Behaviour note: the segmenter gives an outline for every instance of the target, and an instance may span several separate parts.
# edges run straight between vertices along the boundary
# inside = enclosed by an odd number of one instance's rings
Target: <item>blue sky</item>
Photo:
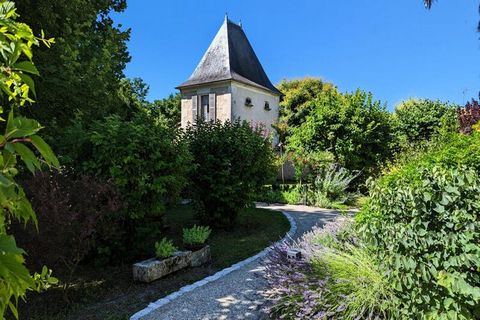
[[[478,0],[439,0],[431,11],[427,11],[420,0],[351,0],[347,1],[307,0],[290,1],[282,0],[201,0],[129,0],[127,11],[114,15],[115,21],[133,29],[129,46],[132,59],[126,70],[127,77],[142,77],[150,86],[149,100],[164,98],[175,91],[174,87],[188,78],[201,58],[222,23],[226,11],[233,22],[241,20],[245,31],[272,82],[277,84],[280,80],[311,76],[320,77],[335,84],[343,91],[352,91],[358,88],[372,92],[375,98],[387,103],[390,110],[401,100],[411,97],[441,99],[462,104],[473,97],[477,97],[480,89],[480,34],[475,31],[478,21]]]

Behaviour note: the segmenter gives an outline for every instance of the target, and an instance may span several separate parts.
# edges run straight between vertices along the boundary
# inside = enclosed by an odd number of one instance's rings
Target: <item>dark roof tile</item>
[[[271,82],[268,78],[253,49],[244,32],[240,26],[233,23],[226,18],[223,24],[195,70],[188,80],[176,88],[182,88],[226,80],[234,80],[264,89],[280,95],[281,93]]]

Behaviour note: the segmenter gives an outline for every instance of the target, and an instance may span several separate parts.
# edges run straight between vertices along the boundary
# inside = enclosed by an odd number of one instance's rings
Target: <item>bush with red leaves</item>
[[[73,273],[77,265],[102,241],[112,241],[121,235],[121,227],[122,219],[121,214],[122,202],[114,185],[109,182],[100,181],[91,176],[83,175],[78,176],[65,170],[61,172],[42,172],[23,182],[26,193],[38,218],[38,230],[32,225],[14,224],[15,232],[18,236],[18,241],[28,254],[26,258],[28,264],[34,267],[45,265]]]
[[[480,106],[478,101],[472,98],[472,101],[467,103],[465,107],[458,110],[458,116],[460,127],[460,131],[465,134],[470,134],[472,131],[472,127],[480,121]]]

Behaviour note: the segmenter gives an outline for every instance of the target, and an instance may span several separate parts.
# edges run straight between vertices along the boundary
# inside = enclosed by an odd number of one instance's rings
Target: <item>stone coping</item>
[[[236,263],[231,266],[219,271],[213,275],[181,288],[177,291],[170,294],[163,298],[151,303],[145,308],[139,311],[130,317],[130,320],[138,320],[157,309],[180,297],[187,293],[207,284],[215,281],[241,268],[255,260],[266,256],[271,250],[273,246],[272,245],[255,255],[242,261]],[[290,224],[290,229],[287,233],[284,238],[275,243],[280,243],[285,240],[291,238],[295,235],[297,228],[296,223],[291,215],[284,211],[282,212],[286,217]]]

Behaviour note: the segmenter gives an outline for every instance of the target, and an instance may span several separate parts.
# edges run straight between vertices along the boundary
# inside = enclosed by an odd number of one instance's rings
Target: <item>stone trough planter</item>
[[[150,259],[140,262],[133,264],[133,277],[135,281],[146,282],[151,282],[169,274],[184,268],[190,265],[191,251],[181,251],[175,252],[173,256],[165,259],[159,260],[155,258]]]
[[[135,281],[144,282],[151,282],[179,270],[190,266],[195,267],[201,266],[211,260],[211,253],[210,248],[208,245],[198,250],[192,251],[181,251],[175,252],[173,256],[165,259],[160,260],[155,258],[150,259],[133,264],[133,277]]]
[[[211,259],[211,252],[210,247],[207,245],[198,250],[192,251],[190,261],[191,261],[190,265],[193,267],[197,267],[202,265],[210,261]]]

